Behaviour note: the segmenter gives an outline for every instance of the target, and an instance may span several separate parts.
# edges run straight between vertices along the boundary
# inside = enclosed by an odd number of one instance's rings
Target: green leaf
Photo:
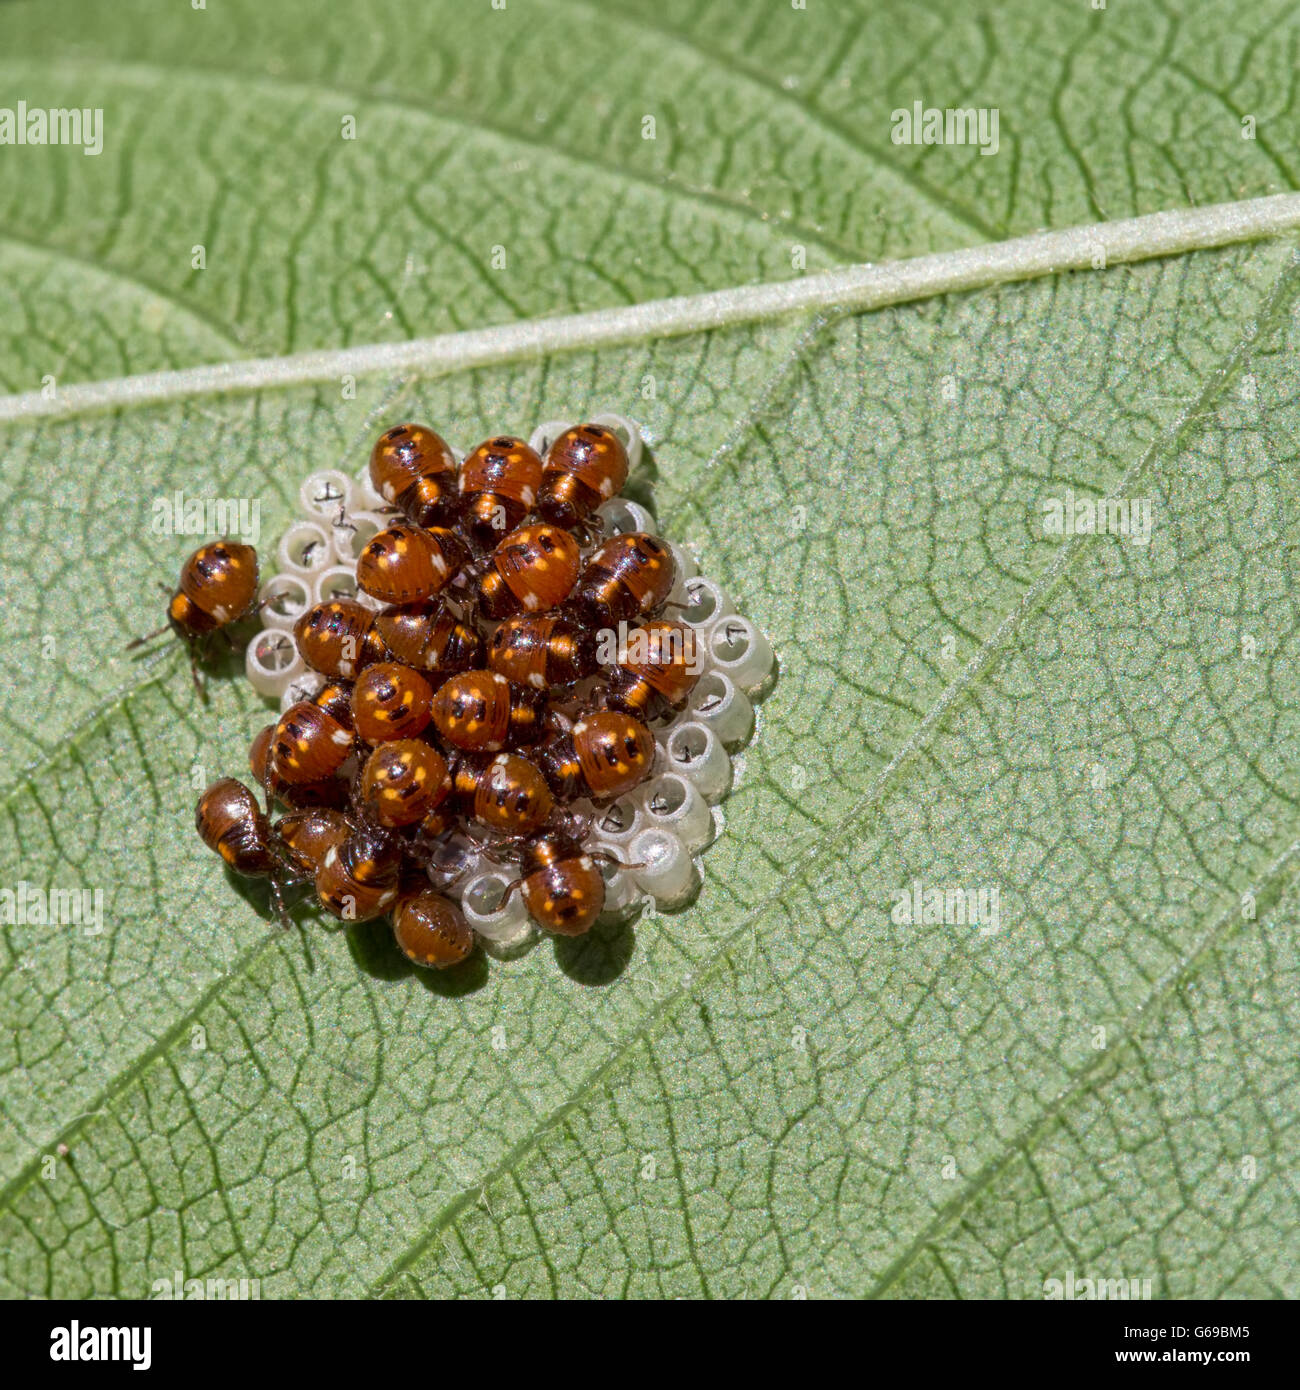
[[[105,153],[4,148],[26,171],[0,207],[0,272],[17,283],[20,311],[0,331],[0,378],[19,394],[56,375],[61,396],[0,398],[3,804],[0,886],[103,889],[105,931],[6,923],[0,950],[0,1292],[145,1296],[156,1279],[252,1277],[269,1296],[1040,1296],[1053,1277],[1149,1278],[1157,1296],[1298,1295],[1288,1244],[1298,1221],[1296,857],[1300,753],[1295,235],[1256,242],[1264,213],[1247,204],[1230,234],[1159,241],[1144,222],[1130,254],[1165,258],[1032,280],[1023,248],[869,309],[815,307],[816,280],[790,284],[790,312],[774,318],[757,287],[720,320],[700,301],[619,341],[600,316],[534,339],[440,340],[394,366],[344,349],[786,278],[795,241],[816,265],[953,249],[1008,234],[1288,187],[1283,81],[1209,20],[1002,5],[949,26],[927,13],[764,7],[746,28],[687,3],[507,6],[378,6],[373,20],[306,18],[293,6],[3,6],[0,71],[33,104],[103,105]],[[601,408],[625,410],[647,428],[658,517],[771,637],[781,665],[691,908],[433,979],[406,968],[379,927],[283,934],[193,836],[195,785],[243,767],[248,736],[267,716],[231,661],[201,706],[177,647],[129,658],[185,546],[149,531],[150,501],[164,493],[258,497],[268,541],[288,523],[307,470],[359,464],[381,421],[429,417],[457,441]],[[1003,157],[889,143],[889,108],[940,93],[1003,107]],[[1065,494],[1152,500],[1152,538],[1044,534],[1044,502]],[[999,930],[895,922],[896,894],[914,883],[1000,888]],[[317,350],[289,379],[256,362],[230,391],[203,366]],[[170,369],[165,381],[109,380],[93,399],[63,384]],[[1241,141],[1239,112],[1258,112],[1263,139]],[[357,115],[359,140],[338,144],[341,115]],[[360,361],[355,400],[335,369]]]
[[[20,306],[0,336],[0,384],[13,391],[37,388],[46,372],[70,382],[218,360],[382,341],[794,276],[794,250],[802,247],[808,267],[920,254],[1055,227],[1250,197],[1295,187],[1297,101],[1285,40],[1299,22],[1286,0],[1263,0],[1226,20],[1220,7],[1054,5],[1024,0],[945,8],[814,0],[801,10],[774,0],[739,22],[734,7],[687,0],[512,0],[501,10],[484,0],[371,0],[363,17],[299,0],[212,0],[204,10],[152,0],[15,0],[0,7],[0,87],[31,105],[103,108],[103,153],[7,148],[16,176],[0,185],[0,276],[17,288]],[[999,151],[892,143],[891,111],[925,105],[999,108]],[[1257,118],[1256,139],[1242,139],[1242,115]],[[342,140],[342,117],[356,118],[356,140]],[[192,269],[194,246],[206,248],[206,270]],[[492,268],[492,247],[505,248],[506,270]]]

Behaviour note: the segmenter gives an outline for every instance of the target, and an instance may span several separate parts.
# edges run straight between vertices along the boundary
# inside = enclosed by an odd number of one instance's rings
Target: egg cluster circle
[[[651,514],[622,494],[643,450],[638,428],[621,416],[600,416],[582,424],[542,424],[529,439],[496,434],[463,456],[430,427],[409,422],[384,431],[358,477],[334,469],[311,475],[300,489],[303,514],[280,541],[277,572],[259,590],[262,628],[246,648],[246,671],[258,692],[279,699],[280,717],[258,732],[248,755],[253,778],[286,813],[271,824],[243,783],[226,778],[206,791],[196,814],[200,834],[236,871],[270,876],[278,906],[285,884],[311,883],[320,906],[346,922],[390,917],[397,946],[418,966],[446,967],[468,956],[478,938],[497,955],[525,946],[539,928],[567,937],[584,934],[603,913],[625,912],[647,898],[667,908],[689,899],[699,881],[697,857],[716,833],[712,810],[732,784],[731,754],[748,740],[755,722],[749,696],[765,686],[774,664],[770,646],[683,549],[656,536]]]

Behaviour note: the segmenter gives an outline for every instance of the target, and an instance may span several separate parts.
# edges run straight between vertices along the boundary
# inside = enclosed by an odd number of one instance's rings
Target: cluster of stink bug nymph
[[[731,753],[750,737],[755,717],[747,695],[763,688],[774,666],[770,647],[682,548],[657,537],[649,512],[621,495],[643,446],[635,424],[606,415],[587,423],[543,425],[531,437],[493,436],[463,457],[426,425],[401,424],[381,434],[360,476],[329,470],[308,477],[300,493],[306,514],[280,542],[278,573],[261,584],[256,552],[230,539],[204,546],[188,560],[168,610],[169,626],[191,643],[197,683],[197,653],[211,636],[256,613],[265,625],[247,647],[246,667],[255,689],[280,701],[280,715],[253,738],[248,762],[263,799],[232,777],[211,784],[198,801],[199,836],[238,874],[269,879],[277,914],[287,924],[286,888],[310,884],[321,908],[349,923],[389,916],[398,947],[416,965],[443,968],[465,959],[480,939],[499,956],[534,938],[536,927],[561,936],[583,935],[603,913],[629,911],[648,898],[665,907],[688,900],[700,880],[696,857],[717,831],[712,810],[732,784]]]

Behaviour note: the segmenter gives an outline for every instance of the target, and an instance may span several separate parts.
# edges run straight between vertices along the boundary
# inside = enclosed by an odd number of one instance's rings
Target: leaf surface
[[[260,1278],[264,1295],[1040,1296],[1051,1277],[1150,1278],[1158,1295],[1294,1295],[1296,1115],[1297,568],[1295,246],[1284,238],[855,313],[808,315],[429,373],[216,393],[4,422],[0,885],[103,888],[105,932],[8,923],[0,931],[0,1288],[10,1294],[142,1294],[171,1275]],[[0,190],[0,269],[20,290],[0,332],[0,375],[9,388],[394,339],[792,276],[792,242],[815,264],[948,249],[1015,232],[1289,187],[1283,151],[1241,141],[1237,114],[1280,85],[1203,19],[1001,6],[955,24],[900,6],[885,43],[870,13],[824,4],[726,25],[700,7],[512,3],[507,9],[382,6],[357,30],[306,24],[294,6],[223,5],[128,26],[129,7],[63,6],[78,28],[62,31],[23,2],[0,9],[1,67],[22,74],[27,101],[105,105],[105,154],[29,150],[24,191]],[[313,467],[360,467],[370,434],[400,416],[436,419],[457,442],[605,407],[636,415],[651,438],[657,515],[771,637],[781,664],[691,908],[433,980],[407,969],[379,929],[278,931],[258,890],[242,896],[191,832],[196,787],[243,766],[248,737],[268,716],[231,664],[203,708],[175,647],[132,661],[120,648],[157,617],[152,588],[185,547],[149,531],[150,502],[171,492],[260,499],[265,553]],[[920,97],[932,90],[1003,105],[1002,155],[891,146],[888,109]],[[1044,534],[1043,503],[1066,494],[1151,499],[1152,540]],[[895,896],[913,883],[1000,888],[999,930],[895,922]],[[348,112],[364,136],[338,144]]]

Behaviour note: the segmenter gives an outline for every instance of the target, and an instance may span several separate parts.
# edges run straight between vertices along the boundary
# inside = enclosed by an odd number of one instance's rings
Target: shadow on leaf
[[[629,964],[636,947],[635,916],[618,920],[596,923],[588,933],[577,937],[556,936],[554,945],[555,957],[562,971],[572,979],[583,985],[598,986],[610,984],[622,974]]]
[[[488,963],[481,949],[476,949],[461,963],[443,970],[423,969],[412,964],[398,948],[386,918],[374,921],[349,925],[345,932],[348,948],[356,964],[373,978],[388,981],[415,979],[432,993],[447,997],[459,997],[478,991],[489,981]]]

